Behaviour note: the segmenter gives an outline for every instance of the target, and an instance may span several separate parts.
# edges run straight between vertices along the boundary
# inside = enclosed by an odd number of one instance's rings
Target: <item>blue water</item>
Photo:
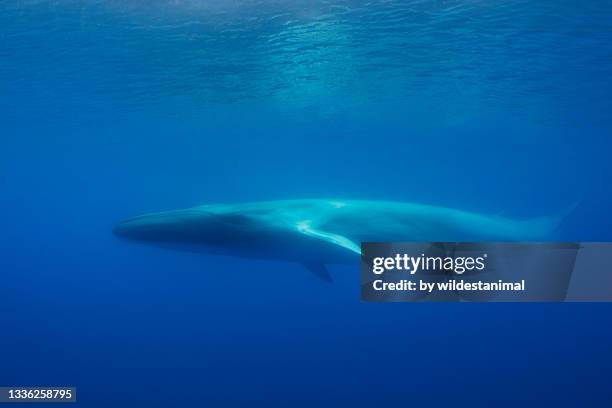
[[[334,285],[321,284],[298,265],[170,252],[120,241],[110,234],[113,224],[126,216],[205,203],[317,197],[335,197],[416,201],[517,218],[548,215],[580,199],[580,205],[563,225],[560,239],[612,241],[612,114],[612,4],[608,1],[195,1],[64,1],[2,0],[0,8],[0,385],[75,385],[80,407],[380,406],[608,406],[612,396],[612,306],[604,304],[361,304],[357,266],[331,266]]]

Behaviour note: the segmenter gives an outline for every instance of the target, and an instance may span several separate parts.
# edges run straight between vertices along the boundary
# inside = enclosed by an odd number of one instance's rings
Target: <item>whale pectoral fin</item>
[[[318,278],[326,282],[331,283],[333,282],[333,280],[327,269],[324,264],[315,262],[308,262],[303,265],[313,274]]]
[[[306,223],[301,223],[298,227],[298,231],[308,236],[314,237],[333,244],[337,245],[346,249],[356,254],[361,255],[361,251],[360,246],[344,236],[310,228]]]

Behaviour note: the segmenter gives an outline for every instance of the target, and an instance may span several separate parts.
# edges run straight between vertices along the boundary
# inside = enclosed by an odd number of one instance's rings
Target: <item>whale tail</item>
[[[539,239],[546,238],[552,238],[557,232],[562,223],[575,209],[578,205],[580,201],[577,201],[556,214],[549,216],[540,217],[520,222],[521,226],[521,230],[527,232],[528,236]]]

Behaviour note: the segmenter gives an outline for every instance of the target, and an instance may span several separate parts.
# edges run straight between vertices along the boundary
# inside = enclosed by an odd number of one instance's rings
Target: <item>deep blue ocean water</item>
[[[334,285],[322,284],[298,265],[164,251],[117,240],[110,232],[117,220],[140,213],[208,203],[295,198],[330,197],[416,201],[517,218],[548,215],[578,200],[579,206],[562,225],[560,240],[612,241],[612,114],[612,4],[608,1],[195,1],[67,1],[5,0],[0,3],[0,359],[0,385],[76,385],[80,407],[363,406],[609,406],[612,395],[612,307],[608,304],[368,304],[360,302],[358,265],[333,266]]]

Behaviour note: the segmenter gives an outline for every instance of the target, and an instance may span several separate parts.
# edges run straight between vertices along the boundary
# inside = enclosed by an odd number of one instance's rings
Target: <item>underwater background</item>
[[[308,406],[514,406],[518,405],[607,406],[612,398],[612,307],[608,304],[370,304],[360,302],[358,265],[331,266],[334,284],[321,283],[299,265],[166,251],[121,241],[111,234],[114,223],[129,216],[205,203],[324,197],[415,201],[520,219],[547,215],[580,201],[559,232],[559,240],[612,241],[612,204],[612,3],[604,0],[584,1],[200,1],[192,0],[70,1],[2,0],[0,8],[0,386],[77,386],[77,407]]]

